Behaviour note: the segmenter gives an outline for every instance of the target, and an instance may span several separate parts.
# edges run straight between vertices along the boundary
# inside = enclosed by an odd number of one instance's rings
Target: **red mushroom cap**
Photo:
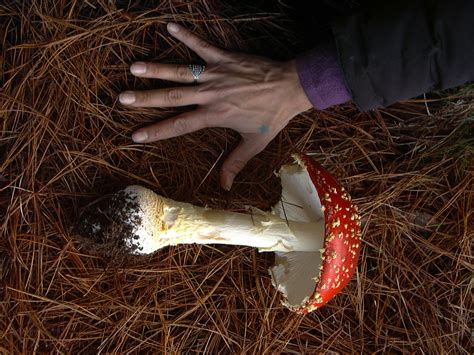
[[[319,278],[314,291],[308,301],[294,311],[304,314],[308,313],[322,306],[335,296],[350,280],[356,268],[361,244],[360,218],[357,212],[357,208],[351,201],[351,197],[337,181],[318,162],[304,154],[299,154],[294,157],[305,167],[319,195],[325,218],[325,239],[322,254],[323,261]]]

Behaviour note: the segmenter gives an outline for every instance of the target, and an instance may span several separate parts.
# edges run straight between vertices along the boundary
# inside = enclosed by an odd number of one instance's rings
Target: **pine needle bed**
[[[351,103],[321,112],[311,110],[298,117],[239,175],[230,194],[218,188],[218,168],[224,157],[238,141],[238,135],[226,129],[209,129],[175,139],[144,145],[133,144],[129,135],[138,127],[173,116],[177,111],[166,109],[129,109],[117,103],[117,95],[126,88],[166,87],[167,83],[133,78],[128,71],[130,62],[140,59],[187,63],[197,58],[165,34],[165,24],[171,20],[183,23],[221,47],[250,51],[280,40],[269,34],[285,31],[276,14],[231,15],[228,6],[212,0],[141,2],[140,7],[108,2],[30,0],[25,2],[5,1],[0,5],[1,67],[0,118],[0,353],[117,353],[134,352],[185,353],[239,353],[390,352],[469,353],[472,327],[472,282],[474,110],[472,86],[400,103],[384,109],[362,114]],[[165,196],[190,203],[239,211],[249,205],[268,210],[280,198],[279,182],[273,173],[296,151],[309,152],[340,180],[359,206],[364,225],[361,255],[356,275],[342,293],[322,309],[304,317],[285,310],[267,272],[272,257],[250,248],[195,246],[170,247],[151,256],[134,258],[98,249],[80,238],[72,227],[87,204],[129,184],[142,184]],[[243,31],[255,34],[251,40],[244,40]]]

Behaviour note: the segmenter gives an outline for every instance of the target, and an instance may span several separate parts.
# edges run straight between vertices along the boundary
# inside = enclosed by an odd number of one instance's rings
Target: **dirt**
[[[135,226],[141,224],[141,218],[139,212],[139,206],[132,195],[122,190],[110,195],[106,196],[90,204],[85,207],[74,230],[81,245],[81,249],[90,253],[98,255],[115,262],[120,262],[133,256],[138,247],[133,241],[138,238],[134,233]]]

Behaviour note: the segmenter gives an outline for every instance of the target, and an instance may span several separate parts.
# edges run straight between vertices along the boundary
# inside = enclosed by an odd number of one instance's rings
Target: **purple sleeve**
[[[329,42],[301,55],[296,58],[296,68],[303,88],[309,100],[315,108],[322,110],[334,105],[340,104],[351,100],[351,96],[345,84],[342,69],[338,61],[337,52],[334,42]]]

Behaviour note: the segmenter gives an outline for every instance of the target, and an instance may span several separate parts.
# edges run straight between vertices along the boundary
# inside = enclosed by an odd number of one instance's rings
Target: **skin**
[[[294,61],[280,62],[256,56],[225,51],[206,42],[180,25],[169,23],[167,27],[169,33],[199,55],[206,63],[206,69],[199,77],[198,84],[192,86],[193,77],[187,65],[183,65],[137,62],[132,64],[130,69],[133,76],[167,80],[188,85],[156,90],[122,92],[119,97],[120,103],[132,107],[177,107],[191,105],[198,105],[194,111],[184,113],[167,120],[139,129],[133,133],[132,138],[136,143],[148,143],[184,135],[204,128],[217,127],[230,128],[240,133],[242,138],[239,144],[230,154],[223,164],[220,173],[220,183],[225,190],[230,190],[234,179],[252,157],[261,152],[269,143],[289,122],[293,117],[312,107],[300,83]]]

